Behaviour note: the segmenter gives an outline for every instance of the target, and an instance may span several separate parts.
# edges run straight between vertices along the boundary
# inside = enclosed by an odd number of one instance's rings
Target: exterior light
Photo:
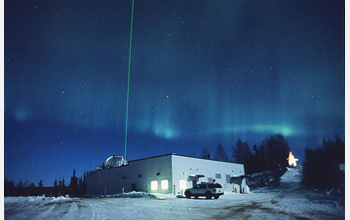
[[[162,180],[161,183],[161,188],[162,190],[166,190],[169,189],[169,181],[167,180]]]
[[[151,181],[151,190],[158,190],[158,182],[156,179],[155,181]]]
[[[297,165],[297,163],[298,159],[294,157],[293,153],[292,152],[291,150],[289,153],[289,157],[287,158],[289,166],[296,167]]]

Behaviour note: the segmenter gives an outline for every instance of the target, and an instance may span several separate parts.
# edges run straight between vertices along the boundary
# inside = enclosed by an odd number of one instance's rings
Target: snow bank
[[[156,198],[156,196],[152,194],[148,194],[144,192],[139,192],[134,191],[130,192],[124,193],[110,195],[102,196],[100,197],[103,198]]]
[[[301,167],[289,168],[287,166],[287,172],[283,173],[285,174],[281,176],[280,181],[282,183],[288,183],[286,182],[293,183],[300,183],[302,178],[302,172],[301,174],[302,169]]]
[[[181,196],[177,196],[172,194],[151,193],[152,194],[140,191],[134,191],[130,192],[117,194],[108,195],[104,196],[100,196],[100,198],[145,198],[158,199],[162,200],[169,199],[181,198]],[[184,199],[184,196],[183,197]]]
[[[284,190],[294,190],[301,187],[302,175],[302,167],[296,167],[288,168],[287,166],[287,171],[282,175],[280,179],[280,183],[279,188],[283,189]]]
[[[255,173],[251,174],[249,178],[247,178],[248,186],[252,189],[260,187],[269,186],[274,184],[280,177],[284,172],[284,170],[276,170],[272,171],[268,170],[270,171],[259,172],[261,173]]]
[[[4,200],[5,204],[14,203],[31,202],[40,202],[45,201],[49,202],[66,201],[72,200],[69,196],[63,197],[64,196],[56,197],[45,197],[44,195],[42,196],[38,196],[18,197],[4,197]]]

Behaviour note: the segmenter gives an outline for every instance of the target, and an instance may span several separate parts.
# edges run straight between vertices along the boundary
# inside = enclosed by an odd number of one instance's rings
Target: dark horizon
[[[127,156],[129,160],[170,153],[199,156],[204,147],[210,148],[212,155],[218,142],[224,146],[227,154],[231,158],[231,147],[239,139],[248,142],[249,146],[258,145],[271,135],[282,134],[297,158],[303,161],[304,149],[321,146],[323,139],[345,138],[345,1],[311,1],[299,3],[292,1],[211,1],[159,1],[145,2],[136,0],[135,4],[131,70],[128,147]],[[5,178],[16,181],[28,179],[36,185],[42,179],[45,186],[53,185],[55,179],[64,176],[67,184],[75,167],[78,178],[84,171],[93,170],[111,155],[124,155],[124,136],[131,1],[118,2],[110,1],[15,1],[5,0],[4,33],[5,40],[4,77]]]
[[[29,173],[17,173],[17,179],[5,178],[18,184],[20,180],[24,181],[33,182],[37,187],[39,180],[44,180],[44,186],[53,186],[54,181],[60,177],[64,177],[68,185],[74,169],[77,171],[77,177],[82,177],[85,171],[93,171],[105,161],[109,156],[116,155],[124,156],[124,146],[123,129],[114,132],[101,130],[97,131],[88,130],[62,124],[41,122],[23,122],[15,127],[8,123],[15,123],[15,120],[11,120],[7,119],[5,125],[12,128],[17,131],[6,131],[4,132],[24,133],[29,131],[28,127],[36,127],[35,131],[37,136],[28,140],[35,145],[49,145],[51,141],[45,141],[39,140],[55,132],[56,138],[65,140],[73,146],[82,145],[85,147],[77,148],[70,148],[68,145],[64,151],[57,148],[67,145],[62,141],[48,149],[36,147],[36,151],[32,152],[24,157],[33,157],[32,155],[40,155],[47,150],[60,152],[64,153],[54,158],[44,158],[36,164],[33,163],[34,166],[44,164],[48,167],[39,168],[35,166],[36,172],[32,171],[33,176],[36,180],[25,178]],[[219,142],[223,145],[227,155],[231,161],[232,150],[231,147],[235,145],[238,138],[228,142],[211,140],[207,138],[203,140],[169,140],[148,134],[139,135],[132,131],[129,131],[130,136],[138,138],[131,141],[132,145],[128,144],[128,160],[135,160],[162,155],[174,153],[191,157],[195,156],[199,158],[204,147],[208,147],[213,160],[216,147]],[[304,149],[294,148],[299,143],[308,141],[287,137],[286,139],[294,155],[299,159],[298,165],[302,165],[304,158]],[[260,135],[261,139],[256,139],[254,143],[249,140],[241,139],[248,143],[251,149],[256,145],[259,147],[261,143],[274,134]],[[306,148],[314,148],[322,146],[322,140],[335,140],[336,134],[321,139],[317,145],[307,145]],[[26,161],[19,161],[16,168],[19,169],[25,165]],[[68,134],[70,132],[74,133],[74,137],[61,132],[64,128]],[[318,137],[311,137],[309,141],[314,142]],[[143,151],[144,146],[149,146],[148,151]],[[13,150],[26,151],[19,147]],[[46,130],[50,125],[56,127]],[[5,157],[5,163],[12,163],[7,161],[8,157]],[[85,148],[83,152],[78,152],[81,148]],[[97,145],[104,142],[105,146]],[[81,160],[80,157],[85,157],[85,160]],[[56,170],[57,174],[50,171]],[[63,163],[64,167],[60,167]],[[23,155],[16,155],[19,157]]]

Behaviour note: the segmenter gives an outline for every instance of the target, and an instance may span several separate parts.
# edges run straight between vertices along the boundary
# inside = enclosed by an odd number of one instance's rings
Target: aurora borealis
[[[323,138],[333,138],[336,133],[343,139],[345,135],[345,25],[344,1],[262,1],[258,0],[216,1],[141,1],[135,0],[130,90],[128,160],[174,152],[187,155],[200,154],[202,147],[208,147],[213,152],[218,142],[223,143],[230,157],[230,147],[239,137],[251,145],[258,145],[269,135],[280,133],[285,136],[297,158],[302,158],[304,147],[317,147]],[[5,89],[5,177],[17,181],[21,178],[37,183],[42,178],[45,185],[52,185],[55,178],[63,176],[68,180],[74,167],[78,173],[93,169],[111,155],[124,155],[124,131],[131,1],[92,0],[84,1],[15,1],[5,0]]]

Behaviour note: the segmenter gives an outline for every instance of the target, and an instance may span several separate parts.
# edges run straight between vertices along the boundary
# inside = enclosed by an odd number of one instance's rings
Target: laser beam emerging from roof
[[[124,155],[125,160],[127,157],[127,147],[128,129],[128,122],[129,104],[130,85],[130,81],[131,63],[132,45],[132,38],[133,24],[134,6],[134,0],[132,0],[131,12],[131,16],[130,33],[129,50],[128,69],[128,76],[127,91],[126,106],[126,110],[125,129],[125,134],[124,151],[125,149]]]

